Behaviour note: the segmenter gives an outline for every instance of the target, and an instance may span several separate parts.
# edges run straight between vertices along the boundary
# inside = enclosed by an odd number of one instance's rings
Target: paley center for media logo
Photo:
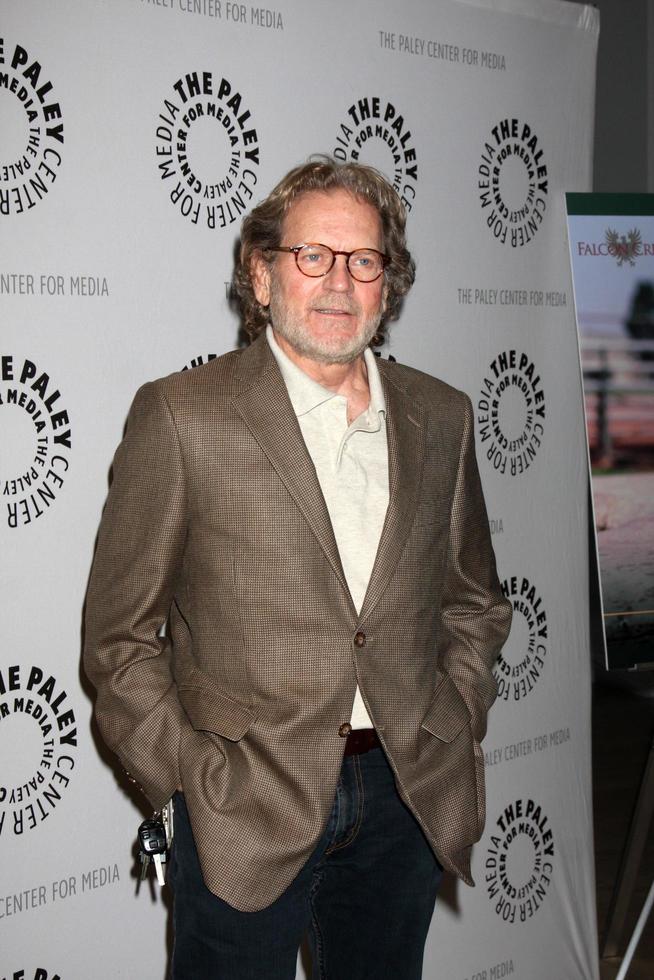
[[[529,798],[515,800],[506,806],[491,828],[484,866],[486,888],[496,913],[505,923],[524,923],[536,913],[545,900],[554,871],[554,838],[548,817],[540,804]]]
[[[36,969],[26,968],[19,969],[7,975],[6,980],[62,980],[61,975],[57,972],[53,972],[41,967],[37,967]]]
[[[70,419],[60,390],[42,365],[30,358],[16,358],[10,354],[0,354],[0,416],[2,420],[3,450],[0,460],[0,493],[4,506],[7,526],[12,530],[35,522],[53,506],[68,476],[72,441]]]
[[[250,205],[259,178],[260,156],[259,138],[250,109],[234,81],[210,71],[191,71],[178,79],[164,98],[157,122],[155,151],[158,162],[159,177],[169,187],[169,200],[178,212],[192,224],[202,226],[212,230],[225,228],[241,218]]]
[[[41,825],[59,804],[70,783],[71,774],[75,767],[78,744],[76,718],[66,691],[56,677],[37,665],[15,664],[0,670],[0,727],[3,764],[0,787],[0,840],[11,835],[18,836]]]
[[[498,684],[498,696],[500,700],[516,702],[525,698],[536,686],[543,670],[547,653],[548,633],[547,612],[542,598],[533,583],[526,576],[511,576],[504,579],[501,584],[503,594],[511,603],[514,613],[510,635],[494,667],[494,674]]]
[[[543,146],[532,125],[517,118],[505,118],[493,126],[485,141],[478,169],[478,190],[480,203],[487,225],[496,241],[515,248],[524,246],[534,238],[543,222],[547,207],[549,176]]]
[[[501,352],[492,360],[481,385],[476,404],[476,420],[481,450],[495,471],[513,477],[523,473],[531,466],[541,446],[546,414],[546,403],[540,375],[531,357],[523,351],[511,349]]]
[[[215,353],[209,353],[211,354],[197,355],[192,358],[190,362],[184,365],[181,370],[186,371],[210,362],[212,360],[216,359],[218,355]]]
[[[4,90],[2,121],[2,150],[3,160],[0,164],[0,214],[4,216],[23,213],[32,209],[48,194],[59,173],[64,139],[64,126],[61,107],[56,97],[53,85],[40,61],[29,48],[0,36],[0,91]]]
[[[343,162],[351,160],[373,166],[385,174],[399,195],[406,210],[411,211],[415,202],[418,178],[418,159],[413,136],[404,114],[395,103],[378,95],[366,95],[354,101],[346,111],[346,116],[339,126],[332,154],[334,158]]]

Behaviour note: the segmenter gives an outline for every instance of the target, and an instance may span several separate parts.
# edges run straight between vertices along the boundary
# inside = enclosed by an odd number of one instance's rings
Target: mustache
[[[311,308],[315,310],[331,310],[349,314],[359,315],[360,311],[359,304],[346,300],[342,297],[337,298],[335,297],[326,296],[320,297],[312,302]]]

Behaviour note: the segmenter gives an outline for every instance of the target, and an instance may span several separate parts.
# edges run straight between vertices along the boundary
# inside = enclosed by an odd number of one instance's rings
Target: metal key
[[[165,876],[163,867],[163,863],[166,859],[166,854],[154,853],[153,858],[158,882],[162,887],[165,883]]]
[[[151,859],[149,854],[146,854],[142,851],[140,851],[139,855],[141,863],[141,869],[139,879],[141,882],[145,880],[147,876]]]
[[[162,810],[161,815],[162,822],[165,830],[166,838],[167,850],[170,850],[174,835],[174,809],[172,797]]]

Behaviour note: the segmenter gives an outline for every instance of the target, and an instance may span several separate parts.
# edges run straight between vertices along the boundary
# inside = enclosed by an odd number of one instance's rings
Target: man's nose
[[[334,290],[348,292],[353,289],[354,281],[348,269],[346,256],[342,255],[336,255],[334,263],[325,278],[327,287]]]

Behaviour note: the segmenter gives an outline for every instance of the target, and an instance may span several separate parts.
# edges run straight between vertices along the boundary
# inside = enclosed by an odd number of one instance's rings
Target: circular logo
[[[485,143],[478,169],[478,188],[481,205],[488,226],[496,240],[514,248],[523,246],[534,237],[543,220],[547,205],[548,173],[540,141],[530,125],[515,118],[506,118],[493,127]]]
[[[506,701],[519,701],[533,690],[541,674],[547,652],[548,625],[546,612],[542,600],[535,587],[527,578],[515,576],[502,581],[502,592],[511,603],[514,614],[509,638],[493,669],[498,685],[498,699]]]
[[[0,36],[0,130],[3,134],[2,153],[4,159],[0,160],[0,214],[6,216],[29,211],[47,195],[57,177],[62,160],[64,133],[61,108],[55,94],[53,84],[39,60],[25,47]]]
[[[170,182],[169,199],[176,209],[194,225],[202,225],[212,230],[225,228],[241,218],[249,206],[259,175],[260,153],[257,131],[241,94],[232,82],[209,71],[193,71],[178,79],[164,100],[156,130],[156,157],[161,180]]]
[[[4,501],[7,526],[12,529],[34,522],[50,509],[66,479],[70,463],[71,431],[68,413],[61,403],[61,393],[47,372],[42,370],[32,359],[17,360],[11,355],[0,355],[0,413],[3,437],[0,452],[0,492]]]
[[[75,717],[66,692],[54,677],[38,666],[15,665],[0,669],[0,716],[3,745],[3,764],[0,788],[0,838],[20,835],[39,826],[59,804],[69,784],[77,750],[77,731]]]
[[[404,116],[394,104],[377,96],[365,96],[352,104],[347,111],[347,119],[340,124],[332,156],[343,162],[350,160],[367,163],[386,175],[401,199],[407,212],[411,211],[415,201],[418,176],[417,156],[412,135]]]
[[[6,980],[62,980],[59,973],[53,972],[41,967],[35,969],[27,968],[16,970],[12,973],[8,974]]]
[[[189,363],[183,366],[182,371],[186,371],[202,365],[212,360],[217,358],[217,354],[213,353],[203,355],[198,355],[192,359]]]
[[[489,898],[495,902],[495,912],[506,922],[523,923],[533,916],[545,899],[553,872],[554,850],[553,836],[547,817],[543,812],[541,806],[531,799],[520,799],[507,806],[497,820],[490,838],[485,861],[485,880]]]
[[[500,473],[515,476],[526,471],[533,461],[541,445],[544,429],[546,406],[540,378],[533,362],[527,354],[513,350],[502,351],[491,363],[487,375],[483,380],[477,403],[477,420],[480,442],[492,467]]]

